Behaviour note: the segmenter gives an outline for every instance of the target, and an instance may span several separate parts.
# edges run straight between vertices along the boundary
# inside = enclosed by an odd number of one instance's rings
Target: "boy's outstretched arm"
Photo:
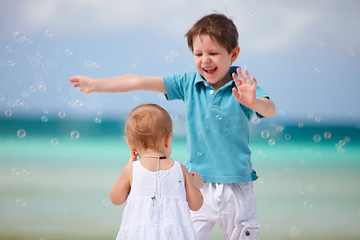
[[[275,104],[269,99],[264,97],[262,98],[256,99],[256,92],[257,82],[255,77],[250,78],[249,72],[246,68],[245,71],[246,79],[243,75],[239,67],[237,72],[240,79],[239,80],[234,72],[232,76],[237,88],[232,89],[233,94],[240,103],[253,110],[259,114],[265,117],[272,117],[275,113]]]
[[[140,90],[154,91],[157,92],[166,93],[166,92],[162,77],[144,76],[133,74],[129,74],[116,77],[107,78],[99,79],[94,79],[86,76],[76,75],[69,78],[69,81],[76,87],[80,88],[80,91],[85,93],[98,92],[126,92]]]

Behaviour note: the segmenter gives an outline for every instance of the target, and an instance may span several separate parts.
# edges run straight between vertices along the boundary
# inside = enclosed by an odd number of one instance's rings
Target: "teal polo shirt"
[[[166,89],[165,97],[169,100],[179,99],[185,102],[185,108],[187,132],[187,144],[188,158],[185,164],[186,168],[191,172],[199,172],[205,182],[222,183],[232,183],[249,182],[257,179],[256,172],[252,169],[251,156],[251,152],[249,146],[250,134],[249,123],[254,111],[240,104],[232,94],[232,89],[235,85],[233,80],[226,84],[216,92],[210,84],[198,73],[184,73],[184,74],[168,76],[163,77],[164,84]],[[268,97],[268,95],[259,87],[256,88],[256,98]],[[235,72],[237,67],[230,67],[230,73]]]

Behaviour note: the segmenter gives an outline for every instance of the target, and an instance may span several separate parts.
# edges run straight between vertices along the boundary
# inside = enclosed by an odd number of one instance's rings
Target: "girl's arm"
[[[120,176],[113,186],[112,187],[110,193],[110,198],[113,204],[115,205],[119,205],[123,204],[126,200],[130,192],[131,186],[132,175],[133,163],[128,163],[124,168]]]
[[[194,211],[198,211],[201,207],[203,203],[203,196],[200,190],[203,184],[203,181],[201,177],[198,173],[194,173],[194,174],[193,178],[191,175],[183,165],[184,164],[181,164],[182,170],[184,177],[185,181],[186,197],[190,210]]]
[[[79,87],[81,92],[87,93],[96,92],[126,92],[140,90],[154,91],[157,92],[166,93],[166,92],[162,77],[144,76],[133,74],[124,75],[115,77],[99,79],[93,79],[86,76],[76,75],[69,78],[69,80],[73,85],[75,87]]]

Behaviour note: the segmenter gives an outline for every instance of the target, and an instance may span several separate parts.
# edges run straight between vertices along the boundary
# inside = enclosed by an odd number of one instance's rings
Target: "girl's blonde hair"
[[[154,149],[158,148],[159,141],[162,141],[163,137],[170,135],[172,132],[172,120],[168,112],[161,107],[155,104],[142,104],[132,110],[129,115],[126,122],[125,127],[125,132],[128,142],[132,145],[137,148]]]

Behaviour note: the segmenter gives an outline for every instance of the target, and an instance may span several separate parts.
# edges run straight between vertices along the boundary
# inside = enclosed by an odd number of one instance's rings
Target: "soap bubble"
[[[15,42],[19,43],[23,43],[26,39],[26,35],[24,33],[18,32],[14,32],[13,34],[13,38]]]
[[[95,117],[94,121],[95,121],[96,124],[100,124],[102,121],[101,117]]]
[[[312,203],[309,201],[305,201],[304,204],[304,208],[307,209],[313,208],[312,207]]]
[[[269,137],[270,136],[269,131],[265,130],[261,132],[261,137],[265,139]]]
[[[58,141],[55,137],[54,139],[51,139],[50,142],[51,145],[54,146],[58,145]]]
[[[285,136],[285,140],[290,140],[291,139],[291,135],[290,134],[286,134]]]
[[[72,139],[78,139],[80,137],[80,133],[76,130],[72,131],[70,135]]]
[[[69,48],[67,49],[65,49],[65,54],[66,56],[70,56],[73,55],[73,50]]]
[[[294,226],[290,228],[289,232],[289,236],[292,238],[294,238],[300,235],[301,231],[296,227]]]
[[[19,129],[17,132],[17,136],[20,138],[24,138],[26,135],[26,131],[23,129]]]
[[[298,125],[299,128],[301,128],[305,125],[301,122],[299,122]]]
[[[325,132],[324,135],[325,140],[326,139],[330,139],[331,137],[331,132]]]
[[[12,111],[10,110],[5,110],[5,116],[7,117],[11,117],[12,115]]]
[[[41,117],[41,121],[45,123],[46,122],[48,122],[48,117],[45,115],[44,115]]]
[[[317,143],[321,141],[321,136],[319,134],[315,134],[314,136],[313,134],[313,140],[316,144]]]
[[[66,117],[66,113],[62,111],[61,110],[58,114],[59,118],[63,119],[64,118]]]
[[[16,204],[16,206],[21,207],[25,207],[27,204],[27,200],[22,198],[17,198],[15,202]]]
[[[271,146],[275,145],[275,139],[269,139],[268,141],[268,145]]]

